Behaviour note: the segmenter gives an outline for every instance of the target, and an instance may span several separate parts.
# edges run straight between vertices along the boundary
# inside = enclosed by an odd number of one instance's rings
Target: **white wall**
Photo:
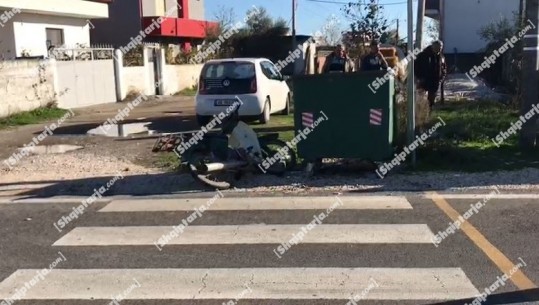
[[[164,14],[165,9],[163,0],[142,0],[142,10],[143,16],[147,17],[158,16],[163,16]]]
[[[120,75],[122,76],[120,80],[120,98],[123,99],[130,93],[135,92],[139,94],[142,93],[146,95],[155,95],[156,90],[156,86],[154,78],[153,66],[153,62],[149,62],[149,54],[150,50],[146,48],[145,65],[141,67],[120,67]],[[164,50],[161,50],[162,76],[163,95],[172,95],[184,89],[192,87],[198,83],[203,64],[193,65],[189,64],[181,65],[169,65],[165,64],[165,55]]]
[[[119,67],[119,87],[116,87],[116,81],[113,60],[83,61],[27,60],[7,60],[0,62],[0,95],[2,99],[0,103],[0,118],[24,111],[29,111],[44,106],[53,101],[57,102],[58,106],[67,109],[114,102],[118,99],[123,99],[131,92],[143,93],[147,95],[155,95],[155,85],[153,79],[153,65],[148,62],[143,67]],[[203,65],[163,65],[163,94],[172,95],[182,90],[196,85]],[[119,95],[115,94],[118,88]]]
[[[497,21],[504,17],[512,20],[513,16],[513,12],[518,12],[519,6],[519,0],[447,0],[443,1],[444,9],[444,17],[443,36],[445,53],[454,53],[454,48],[457,48],[458,53],[474,53],[479,51],[486,46],[486,42],[480,38],[478,32],[480,28],[494,21]]]
[[[198,83],[198,79],[203,65],[164,65],[163,72],[163,95],[172,95],[186,88],[190,88]],[[148,71],[149,67],[123,67],[121,73],[122,77],[121,82],[121,96],[123,100],[129,93],[135,92],[139,94],[142,93],[146,95],[154,95],[156,90],[150,74]]]
[[[147,67],[144,66],[140,67],[122,67],[122,90],[121,95],[124,99],[128,94],[133,92],[142,93],[146,95],[151,95],[155,94],[155,87],[151,88],[148,83],[149,76],[147,71]]]
[[[23,50],[29,51],[31,56],[47,56],[46,33],[46,28],[52,28],[63,29],[65,46],[74,47],[77,43],[82,44],[89,45],[90,41],[89,32],[89,26],[85,19],[66,17],[29,14],[18,14],[13,19],[13,31],[15,38],[16,52],[16,56],[20,56]]]
[[[165,0],[166,3],[163,14],[167,16],[168,17],[174,18],[178,18],[180,10],[180,6],[178,4],[178,0]]]
[[[33,0],[0,0],[0,9],[20,8],[23,12],[29,12],[37,14],[64,16],[83,18],[108,18],[108,5],[104,3],[100,3],[81,0],[69,0],[68,5],[65,0],[41,0],[37,1]]]
[[[205,15],[204,0],[189,0],[189,19],[200,20],[206,20]]]
[[[171,95],[176,93],[184,89],[189,88],[197,84],[199,79],[203,64],[195,65],[165,65],[163,70],[164,88],[164,95]]]
[[[0,64],[0,95],[2,99],[0,103],[0,117],[4,117],[24,111],[29,111],[46,105],[55,99],[54,76],[54,68],[49,61],[27,60],[19,60],[15,61],[5,61]]]

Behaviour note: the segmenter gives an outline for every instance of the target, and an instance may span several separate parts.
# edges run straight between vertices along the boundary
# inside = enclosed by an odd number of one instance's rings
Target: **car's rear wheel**
[[[198,125],[201,127],[206,125],[211,121],[212,117],[210,116],[197,115],[196,118]]]
[[[288,94],[287,97],[286,102],[285,109],[280,112],[281,115],[289,115],[290,113],[290,94]]]
[[[269,122],[270,118],[270,100],[268,97],[265,102],[262,114],[260,115],[260,119],[259,119],[262,124],[265,124]]]

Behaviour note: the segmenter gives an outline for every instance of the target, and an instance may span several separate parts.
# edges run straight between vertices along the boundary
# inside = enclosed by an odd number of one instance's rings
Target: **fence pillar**
[[[122,82],[123,57],[123,52],[119,49],[115,49],[114,51],[113,49],[114,54],[113,59],[114,66],[115,80],[116,98],[118,102],[122,101],[124,97],[122,90],[123,89]]]
[[[157,48],[156,50],[155,48],[156,56],[156,70],[157,76],[156,74],[158,94],[160,95],[164,95],[164,78],[163,80],[165,67],[164,66],[166,62],[165,54],[165,50],[162,48]]]

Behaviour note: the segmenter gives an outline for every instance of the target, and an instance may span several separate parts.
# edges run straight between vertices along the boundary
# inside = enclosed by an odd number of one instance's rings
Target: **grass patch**
[[[514,170],[529,167],[539,167],[539,152],[521,152],[518,146],[518,135],[514,135],[505,140],[499,147],[492,141],[501,131],[505,131],[520,117],[517,110],[497,102],[479,101],[475,102],[456,102],[434,108],[431,119],[431,124],[438,122],[438,117],[442,118],[447,125],[437,129],[437,135],[427,141],[426,145],[418,149],[417,153],[418,165],[417,170],[450,170],[470,172],[479,171],[504,170]]]
[[[193,86],[189,88],[185,88],[173,95],[179,96],[177,95],[184,96],[195,96],[197,92],[197,86]]]
[[[180,162],[178,156],[173,152],[163,152],[158,154],[157,158],[154,164],[157,167],[165,170],[169,172],[171,172],[178,171],[180,167]]]
[[[5,118],[0,118],[0,129],[11,127],[18,126],[33,124],[37,124],[45,121],[62,118],[68,111],[68,110],[53,107],[42,107],[31,111],[23,112],[15,114]]]
[[[284,141],[288,141],[294,138],[295,134],[294,129],[294,118],[292,114],[286,116],[284,115],[271,115],[270,120],[267,124],[257,124],[251,126],[256,132],[261,134],[268,133],[279,133],[279,139]]]

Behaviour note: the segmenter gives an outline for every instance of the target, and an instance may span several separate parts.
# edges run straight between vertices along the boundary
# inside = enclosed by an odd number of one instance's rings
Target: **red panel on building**
[[[178,37],[195,38],[205,38],[207,31],[210,31],[215,28],[218,27],[218,23],[186,19],[176,19],[176,24],[177,28],[176,31]]]

